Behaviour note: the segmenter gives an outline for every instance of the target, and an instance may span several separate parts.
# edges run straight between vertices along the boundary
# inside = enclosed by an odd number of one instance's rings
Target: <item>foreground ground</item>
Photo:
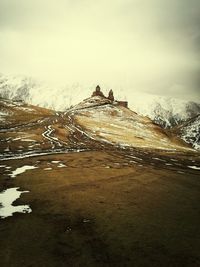
[[[180,170],[180,166],[169,166],[161,168],[150,164],[144,166],[140,163],[130,163],[123,155],[104,152],[83,152],[79,153],[38,157],[30,159],[16,160],[4,162],[5,165],[10,166],[14,169],[18,166],[29,165],[36,165],[38,169],[30,170],[12,179],[7,177],[3,171],[0,182],[2,187],[19,187],[30,192],[22,195],[14,204],[29,204],[33,211],[29,214],[15,214],[11,217],[0,220],[0,232],[1,236],[0,249],[0,266],[116,266],[200,266],[200,238],[199,224],[200,220],[199,205],[199,195],[200,183],[198,170],[186,169]],[[62,169],[58,167],[60,163],[51,163],[59,160],[63,165]]]
[[[42,113],[24,122],[24,117],[17,123],[2,126],[0,130],[1,143],[0,168],[0,192],[9,188],[19,187],[20,191],[30,191],[22,194],[13,205],[30,205],[32,213],[14,213],[12,217],[0,218],[0,267],[31,267],[102,266],[146,266],[195,267],[200,266],[200,210],[199,206],[200,194],[200,181],[199,177],[200,159],[200,154],[192,151],[170,151],[114,146],[108,143],[92,140],[72,118],[66,114],[47,113],[46,116]],[[23,166],[36,167],[17,174],[16,170]]]

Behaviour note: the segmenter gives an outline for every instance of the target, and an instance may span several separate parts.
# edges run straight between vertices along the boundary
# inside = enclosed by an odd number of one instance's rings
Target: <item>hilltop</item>
[[[85,100],[70,110],[69,109],[69,114],[73,114],[74,118],[79,125],[84,128],[87,133],[91,138],[109,143],[115,145],[127,147],[135,147],[148,148],[172,150],[185,150],[189,149],[189,146],[175,136],[169,134],[157,124],[147,117],[142,116],[127,108],[118,104],[117,102],[113,102],[101,96],[94,96]]]

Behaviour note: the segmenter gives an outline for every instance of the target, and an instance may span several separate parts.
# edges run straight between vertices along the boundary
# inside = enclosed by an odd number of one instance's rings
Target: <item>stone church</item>
[[[109,99],[110,100],[116,104],[120,106],[122,106],[126,108],[128,108],[128,102],[126,101],[119,101],[114,99],[114,94],[112,89],[109,91],[108,96],[109,97],[104,96],[103,91],[102,93],[101,89],[99,85],[97,85],[96,90],[92,93],[92,97],[97,96],[98,96]]]

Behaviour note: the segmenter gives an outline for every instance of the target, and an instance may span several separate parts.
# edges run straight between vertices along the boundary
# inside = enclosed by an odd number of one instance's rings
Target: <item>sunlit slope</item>
[[[82,126],[92,138],[99,140],[112,143],[116,145],[148,148],[176,150],[185,150],[192,149],[185,144],[185,143],[178,139],[172,136],[170,136],[159,126],[152,122],[149,118],[139,115],[131,110],[118,105],[114,103],[108,102],[107,100],[103,101],[102,97],[93,97],[86,100],[74,107],[71,111],[74,115],[76,122]]]

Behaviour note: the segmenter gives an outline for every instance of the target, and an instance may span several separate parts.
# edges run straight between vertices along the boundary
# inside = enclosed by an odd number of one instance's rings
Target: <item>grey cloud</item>
[[[23,73],[47,79],[61,80],[65,82],[83,82],[92,83],[97,80],[112,86],[118,85],[159,94],[170,94],[182,97],[190,94],[200,99],[200,57],[200,0],[112,0],[108,1],[76,0],[0,0],[0,68],[1,72]]]

